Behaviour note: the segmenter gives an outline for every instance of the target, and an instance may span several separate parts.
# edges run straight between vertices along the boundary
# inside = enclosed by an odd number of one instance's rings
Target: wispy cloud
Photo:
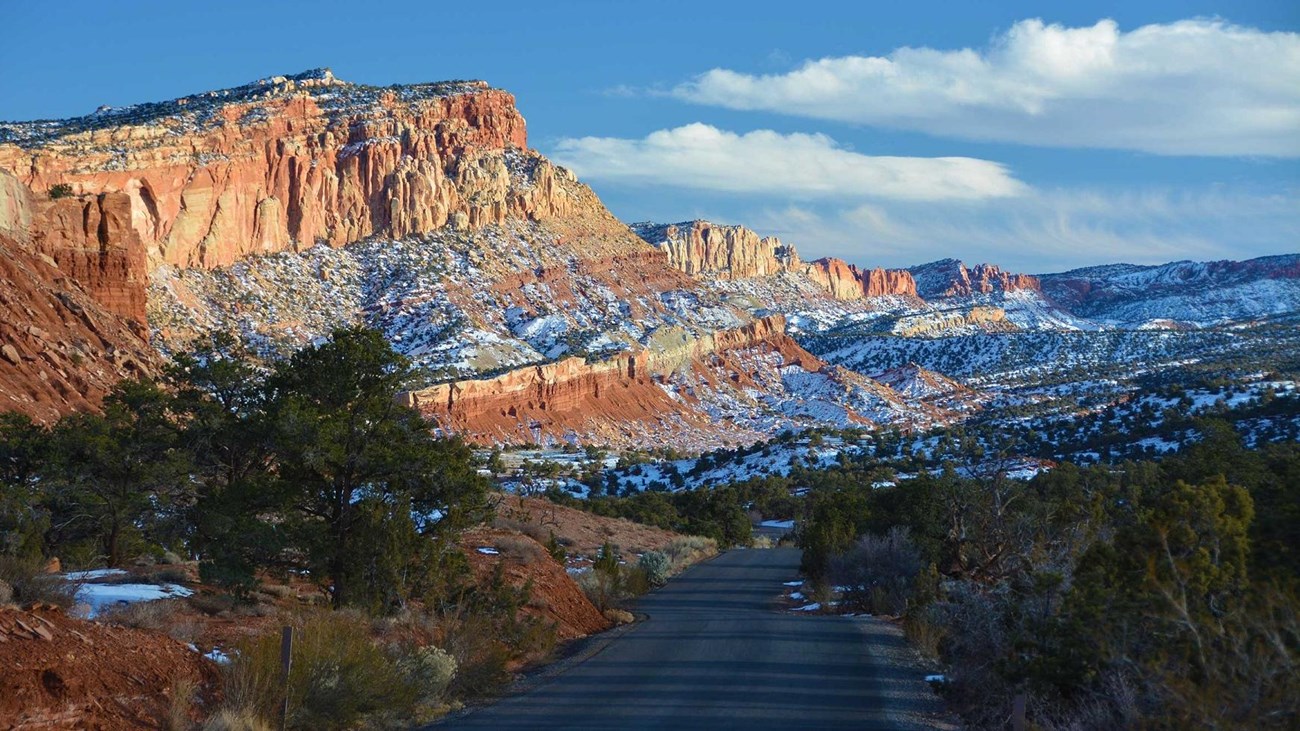
[[[654,132],[641,139],[600,137],[566,138],[556,144],[553,157],[588,180],[753,194],[775,194],[801,199],[875,198],[930,201],[957,199],[973,200],[1021,195],[1028,190],[1000,163],[965,157],[910,157],[865,155],[846,149],[824,134],[782,134],[766,129],[740,134],[697,123]]]
[[[673,95],[696,103],[919,131],[942,136],[1048,146],[1126,149],[1174,155],[1300,157],[1300,34],[1263,31],[1202,18],[1121,31],[1112,19],[1088,27],[1071,28],[1035,20],[1022,20],[983,49],[943,50],[903,47],[883,56],[851,56],[811,60],[786,73],[761,75],[717,68],[673,89]]]
[[[1044,272],[1108,262],[1157,263],[1183,259],[1241,259],[1296,250],[1300,237],[1300,197],[1293,192],[1283,194],[1209,189],[1193,192],[1150,189],[1119,191],[1063,188],[1032,192],[1014,200],[994,201],[975,206],[956,201],[922,206],[903,202],[839,206],[797,204],[760,207],[742,215],[752,227],[795,243],[806,256],[834,255],[866,265],[905,266],[947,257],[994,262],[1026,271]]]

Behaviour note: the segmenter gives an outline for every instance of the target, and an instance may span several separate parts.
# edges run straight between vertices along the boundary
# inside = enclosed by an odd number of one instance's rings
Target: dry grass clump
[[[521,563],[530,565],[545,558],[547,554],[546,550],[536,541],[522,536],[501,536],[494,541],[494,547],[504,555]]]
[[[272,731],[272,726],[263,720],[250,709],[240,709],[222,708],[206,720],[201,731]]]
[[[0,556],[0,583],[8,586],[10,595],[6,601],[21,605],[36,603],[53,604],[67,609],[74,604],[77,586],[58,575],[46,573],[44,562],[33,559],[25,559],[9,556]]]
[[[177,600],[158,600],[137,602],[105,609],[98,616],[99,620],[108,623],[136,629],[159,631],[169,628],[174,623],[178,608],[176,604]]]
[[[625,610],[614,608],[610,608],[603,611],[603,616],[608,620],[616,625],[629,624],[636,620],[633,614]]]
[[[681,571],[693,564],[716,555],[718,551],[717,543],[714,539],[698,536],[682,536],[673,540],[664,550],[671,560],[674,573]]]
[[[384,645],[372,639],[370,619],[349,610],[319,613],[300,620],[295,630],[292,667],[288,683],[289,713],[286,726],[296,730],[408,727],[432,719],[441,709],[443,697],[457,672],[456,660],[441,649],[404,644]],[[275,718],[285,691],[281,676],[279,632],[247,640],[236,649],[225,671],[223,713],[229,723]]]
[[[500,516],[493,518],[491,525],[495,528],[517,532],[528,536],[542,544],[549,539],[551,529],[538,524]]]

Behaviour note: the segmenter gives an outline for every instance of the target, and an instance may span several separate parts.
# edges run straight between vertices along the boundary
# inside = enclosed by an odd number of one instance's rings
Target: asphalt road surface
[[[439,724],[437,728],[494,729],[918,729],[945,727],[942,706],[924,683],[923,673],[899,659],[906,648],[898,632],[875,620],[804,614],[781,610],[782,583],[796,578],[800,554],[796,549],[734,550],[685,572],[639,602],[637,611],[650,616],[584,660],[577,661],[530,690]]]

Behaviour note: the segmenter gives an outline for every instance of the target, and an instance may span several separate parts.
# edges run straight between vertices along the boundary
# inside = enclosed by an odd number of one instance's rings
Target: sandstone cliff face
[[[926,299],[936,299],[950,297],[966,297],[976,294],[985,294],[1023,290],[1041,291],[1039,280],[1034,276],[1007,272],[992,264],[981,264],[968,268],[964,263],[954,259],[945,259],[927,264],[909,268],[917,284],[918,295]]]
[[[823,258],[810,263],[803,270],[808,277],[828,290],[835,298],[846,300],[886,296],[917,296],[916,285],[910,273],[905,270],[862,269],[835,258]]]
[[[665,252],[670,265],[692,276],[722,279],[735,279],[770,276],[786,271],[798,270],[800,264],[797,252],[774,237],[759,237],[757,233],[742,226],[717,225],[702,220],[671,224],[657,224],[647,223],[633,224],[632,228],[644,239]]]
[[[132,228],[129,197],[122,193],[103,193],[92,196],[64,198],[38,202],[31,230],[32,248],[36,253],[50,258],[60,270],[86,290],[95,300],[109,311],[130,319],[143,326],[146,322],[146,297],[145,248],[137,232]]]
[[[740,350],[757,347],[774,354],[784,363],[815,371],[826,366],[784,333],[784,317],[774,316],[697,338],[684,338],[678,347],[621,353],[605,361],[589,363],[579,357],[515,370],[497,377],[441,384],[405,394],[405,402],[431,418],[440,428],[461,433],[476,441],[490,443],[551,442],[577,438],[619,446],[644,445],[645,438],[651,433],[718,432],[710,416],[685,399],[675,398],[660,384],[675,371]],[[748,382],[746,372],[731,373],[731,379],[742,385]]]
[[[143,318],[136,319],[136,306],[143,306],[142,292],[115,276],[131,254],[110,246],[122,221],[117,201],[104,199],[37,201],[11,177],[0,174],[0,291],[0,411],[16,410],[46,422],[70,411],[95,408],[105,393],[122,377],[148,374],[157,367],[157,356],[147,343]],[[78,219],[56,227],[57,235],[48,235],[47,223],[65,217]],[[65,232],[76,232],[77,239],[61,238]]]
[[[824,258],[808,263],[802,262],[795,248],[774,237],[762,237],[744,226],[728,226],[697,220],[675,224],[640,223],[631,225],[640,237],[666,253],[670,265],[695,278],[728,280],[775,276],[784,273],[803,275],[837,299],[848,300],[885,296],[917,296],[911,274],[904,270],[862,269],[835,258]]]
[[[134,323],[100,307],[90,295],[76,286],[61,271],[7,235],[0,233],[0,313],[0,411],[18,411],[44,422],[54,421],[63,414],[97,408],[103,396],[122,378],[155,372],[159,361]]]
[[[526,151],[526,127],[511,95],[476,81],[385,88],[365,87],[338,81],[327,70],[271,79],[233,89],[101,113],[56,124],[0,124],[0,160],[0,165],[37,192],[65,183],[78,195],[124,194],[129,202],[129,223],[146,248],[150,266],[211,267],[225,266],[247,255],[308,247],[320,241],[336,246],[376,235],[398,238],[450,225],[471,230],[512,217],[535,219],[564,214],[567,204],[556,183],[572,176]]]

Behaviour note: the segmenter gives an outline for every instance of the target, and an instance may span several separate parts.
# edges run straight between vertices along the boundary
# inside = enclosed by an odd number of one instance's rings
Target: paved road
[[[903,640],[875,621],[829,616],[802,615],[775,608],[785,581],[796,579],[800,552],[784,549],[732,551],[687,571],[641,601],[636,609],[650,616],[594,655],[531,690],[437,726],[470,729],[917,729],[932,728],[942,712],[919,672],[890,661]]]

